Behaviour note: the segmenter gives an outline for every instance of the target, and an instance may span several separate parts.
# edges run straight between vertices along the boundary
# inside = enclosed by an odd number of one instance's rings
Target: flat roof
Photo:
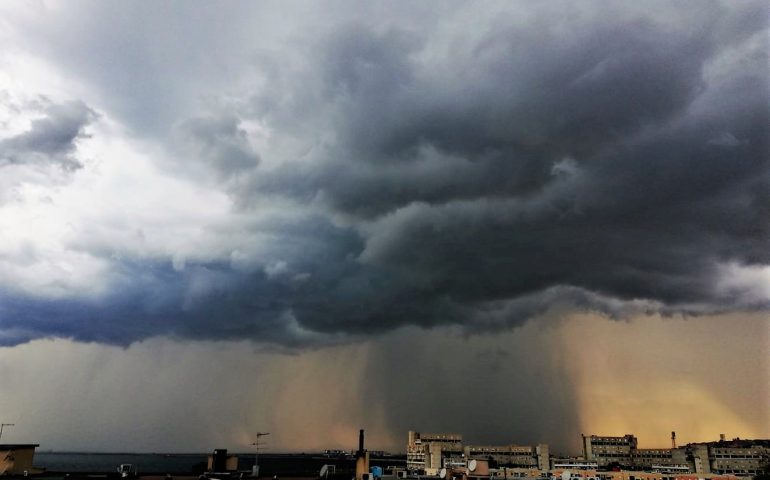
[[[39,444],[0,444],[0,449],[10,449],[29,448],[34,448],[39,446]]]

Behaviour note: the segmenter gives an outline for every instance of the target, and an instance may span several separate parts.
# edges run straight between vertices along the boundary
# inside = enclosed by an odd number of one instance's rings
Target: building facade
[[[632,452],[637,451],[637,439],[634,435],[629,434],[622,436],[602,436],[592,435],[588,436],[584,435],[582,437],[584,459],[588,461],[594,461],[601,467],[605,467],[613,464],[626,465],[631,465]]]
[[[713,442],[708,445],[708,451],[709,467],[711,472],[719,474],[752,475],[757,475],[770,465],[770,441],[747,441],[735,440],[731,442]]]
[[[638,468],[647,469],[651,469],[657,466],[666,466],[683,465],[687,463],[685,454],[683,449],[664,449],[636,449],[631,452],[630,459],[630,464]]]
[[[463,454],[462,435],[454,433],[426,433],[414,431],[409,431],[408,436],[406,469],[411,472],[434,473],[453,460],[461,461]]]
[[[616,465],[629,469],[645,471],[672,472],[680,473],[686,471],[697,474],[734,475],[739,476],[756,476],[770,465],[770,440],[744,440],[736,439],[729,441],[722,440],[715,442],[691,443],[681,447],[665,449],[637,449],[637,439],[632,434],[620,437],[592,436],[583,436],[583,451],[585,460],[594,462],[603,469]]]
[[[484,460],[497,467],[503,467],[548,470],[550,466],[550,453],[548,444],[540,444],[536,446],[524,446],[512,444],[499,446],[491,445],[463,445],[463,439],[461,434],[453,433],[426,433],[414,431],[409,431],[407,449],[407,471],[411,472],[433,474],[442,468],[463,466],[469,459]]]
[[[672,438],[673,448],[640,449],[635,435],[612,436],[582,435],[583,457],[551,458],[548,444],[525,446],[513,444],[503,445],[463,445],[463,436],[456,433],[423,433],[409,430],[407,449],[407,472],[434,475],[442,468],[464,467],[469,460],[483,460],[494,468],[520,475],[524,472],[558,470],[574,472],[606,472],[613,469],[628,472],[643,472],[653,478],[670,479],[691,476],[706,478],[724,476],[753,477],[770,469],[770,440],[723,440],[712,442],[692,443],[679,447],[675,447],[673,431]],[[640,480],[638,476],[629,480]]]
[[[39,444],[0,444],[0,475],[19,475],[39,473],[38,469],[33,468],[33,461],[35,449]]]
[[[549,469],[550,461],[550,454],[548,445],[542,444],[535,446],[523,446],[511,444],[502,446],[492,446],[470,445],[464,447],[464,454],[467,459],[484,459],[499,467],[534,468],[545,470]]]

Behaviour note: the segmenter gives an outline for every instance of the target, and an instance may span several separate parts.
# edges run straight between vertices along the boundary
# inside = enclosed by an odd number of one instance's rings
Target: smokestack
[[[362,428],[359,432],[359,449],[356,455],[356,467],[355,480],[363,480],[364,475],[369,473],[369,453],[364,450],[364,431]]]
[[[674,430],[673,432],[672,430],[671,435],[672,448],[677,448],[676,445],[676,434]]]

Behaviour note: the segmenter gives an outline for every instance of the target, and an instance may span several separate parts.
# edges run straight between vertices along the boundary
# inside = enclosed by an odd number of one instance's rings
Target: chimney
[[[672,449],[678,448],[676,446],[676,435],[675,431],[672,431],[671,434]]]
[[[369,454],[364,448],[364,431],[362,428],[359,432],[359,449],[356,456],[355,480],[363,480],[365,474],[369,474],[370,471],[369,466]]]

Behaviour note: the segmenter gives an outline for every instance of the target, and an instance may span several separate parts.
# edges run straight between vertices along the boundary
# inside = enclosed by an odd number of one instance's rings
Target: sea
[[[117,453],[49,452],[36,452],[34,458],[34,466],[44,468],[50,473],[71,474],[98,473],[114,473],[120,464],[133,464],[140,475],[147,474],[197,475],[205,471],[208,454]],[[260,476],[309,477],[316,477],[324,464],[334,464],[338,470],[354,469],[354,461],[349,457],[330,457],[319,454],[282,454],[259,454]],[[402,455],[370,459],[370,465],[386,467],[393,466],[404,467],[406,458]],[[255,461],[255,453],[239,453],[238,458],[238,471],[250,471]]]

